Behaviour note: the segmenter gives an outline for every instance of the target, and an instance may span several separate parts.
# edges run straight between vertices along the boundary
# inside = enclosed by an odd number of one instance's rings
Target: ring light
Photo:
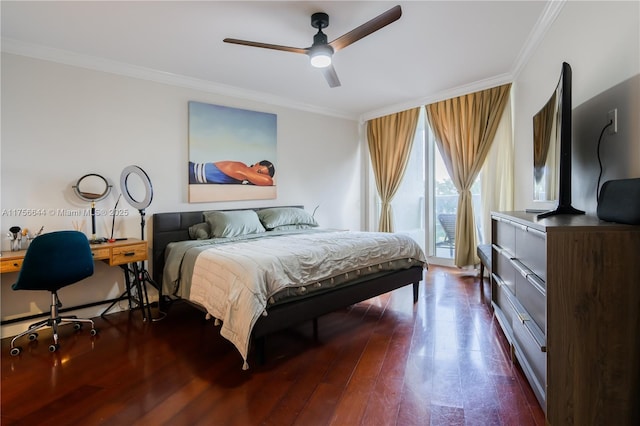
[[[120,181],[121,191],[122,195],[128,203],[139,211],[141,220],[140,224],[141,234],[141,239],[144,240],[145,217],[145,209],[151,204],[153,196],[153,190],[150,178],[143,169],[138,166],[131,165],[124,168],[121,174]],[[150,283],[157,289],[161,288],[151,278],[145,266],[145,261],[141,261],[139,268],[136,261],[133,272],[142,285],[142,293],[139,298],[144,302],[141,303],[144,313],[145,305],[151,321],[157,321],[163,318],[166,314],[162,312],[159,318],[152,318],[147,291],[146,282]],[[140,189],[137,181],[130,181],[129,178],[133,176],[137,176],[144,187],[144,197],[140,197],[140,195],[136,189]],[[147,317],[146,312],[143,316],[146,322]]]
[[[120,183],[123,196],[130,205],[141,211],[147,208],[151,204],[153,196],[153,188],[149,177],[144,170],[137,166],[132,165],[124,168],[121,174]],[[138,200],[132,195],[129,187],[130,183],[128,179],[132,175],[137,175],[144,186],[145,191],[145,195],[142,200]]]

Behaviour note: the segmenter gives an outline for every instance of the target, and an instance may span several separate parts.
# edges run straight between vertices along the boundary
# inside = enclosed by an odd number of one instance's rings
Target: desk
[[[103,261],[111,266],[116,266],[125,265],[134,262],[144,261],[147,260],[147,242],[142,240],[130,238],[126,240],[118,241],[112,243],[96,244],[90,245],[95,261]],[[3,251],[0,260],[0,273],[15,272],[19,272],[27,250],[21,250],[19,251]]]
[[[126,287],[125,291],[120,297],[68,308],[59,311],[61,312],[104,304],[111,303],[111,305],[103,314],[107,312],[117,301],[128,300],[130,309],[132,308],[132,300],[142,308],[144,320],[148,319],[142,293],[146,294],[146,289],[140,281],[138,262],[147,260],[147,241],[132,238],[111,243],[91,244],[91,249],[95,261],[101,261],[111,266],[120,266],[124,271]],[[17,251],[3,251],[0,260],[0,273],[18,272],[22,266],[27,249]],[[49,315],[47,313],[25,316],[1,321],[2,325]],[[138,292],[138,299],[133,299],[131,293],[131,285],[130,272],[134,277],[133,282]]]

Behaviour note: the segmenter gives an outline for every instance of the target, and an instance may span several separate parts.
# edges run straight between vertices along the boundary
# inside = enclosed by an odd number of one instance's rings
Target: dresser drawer
[[[98,248],[92,248],[92,251],[94,260],[105,260],[110,258],[111,249],[107,248],[102,248],[96,249]]]
[[[519,227],[515,229],[516,248],[514,254],[523,264],[544,281],[546,281],[546,234],[538,230],[527,227]]]
[[[546,347],[546,343],[539,328],[530,320],[522,320],[517,318],[513,323],[513,332],[516,355],[542,407],[546,407],[546,379],[547,367],[546,362],[547,358]]]
[[[546,332],[546,294],[543,287],[540,285],[541,280],[531,273],[525,276],[520,270],[516,277],[516,294],[518,300],[528,315],[545,334]]]
[[[112,248],[112,254],[110,264],[113,265],[118,265],[130,263],[138,261],[146,260],[147,256],[146,249],[146,244],[135,244],[137,245],[132,245]]]
[[[493,304],[494,310],[499,321],[508,340],[512,341],[512,324],[517,315],[513,300],[515,297],[500,277],[494,273],[492,276],[492,281],[494,285],[493,291],[494,299]]]
[[[495,256],[495,262],[492,261],[492,268],[496,275],[500,277],[503,282],[509,289],[512,294],[517,295],[516,290],[515,281],[517,272],[513,266],[509,253],[494,246]]]
[[[0,273],[12,272],[16,272],[20,270],[21,266],[22,266],[23,260],[22,258],[18,259],[4,259],[0,260]]]
[[[492,242],[512,254],[514,254],[516,249],[515,238],[515,229],[513,223],[500,218],[495,218],[494,216],[493,221],[494,234],[492,236]]]

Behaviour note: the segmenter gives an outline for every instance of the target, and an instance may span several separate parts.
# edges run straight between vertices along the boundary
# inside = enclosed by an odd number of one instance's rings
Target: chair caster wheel
[[[82,324],[78,323],[74,323],[73,328],[77,331],[82,329]]]
[[[37,340],[38,337],[38,333],[30,333],[28,336],[29,341],[33,341]]]
[[[94,328],[93,327],[90,331],[90,335],[92,336],[96,336],[98,333],[98,329]]]
[[[18,346],[19,347],[15,347],[11,348],[10,353],[11,356],[17,356],[21,353],[22,349],[22,348]]]
[[[48,348],[51,353],[56,352],[59,348],[60,347],[59,344],[53,344],[48,347]]]

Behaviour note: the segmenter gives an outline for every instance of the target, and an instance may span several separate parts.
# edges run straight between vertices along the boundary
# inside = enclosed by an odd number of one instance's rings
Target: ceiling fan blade
[[[402,14],[402,11],[400,5],[396,5],[396,6],[347,33],[329,43],[333,47],[334,51],[338,51],[376,31],[394,22],[400,18]]]
[[[328,66],[324,68],[320,68],[327,82],[331,88],[337,87],[341,86],[341,84],[338,77],[334,67],[333,68],[333,64]]]
[[[309,49],[307,48],[300,48],[285,46],[271,44],[265,43],[242,40],[230,38],[226,38],[222,41],[229,43],[243,45],[247,46],[264,48],[289,52],[296,53],[307,54]]]

